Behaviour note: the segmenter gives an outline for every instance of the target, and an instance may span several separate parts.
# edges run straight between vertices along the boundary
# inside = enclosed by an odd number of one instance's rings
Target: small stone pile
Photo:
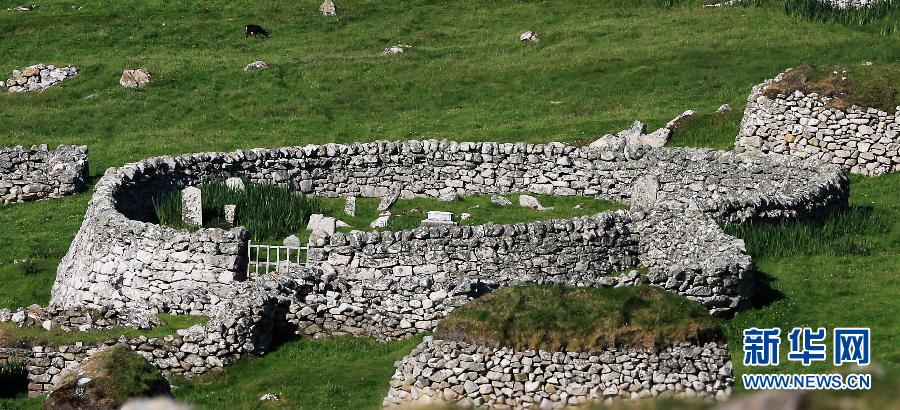
[[[401,54],[405,53],[405,52],[413,47],[411,45],[403,44],[398,44],[398,45],[386,48],[383,50],[382,55],[386,55]]]
[[[630,128],[619,132],[615,134],[607,134],[592,142],[589,146],[596,149],[620,151],[627,149],[634,149],[635,147],[644,146],[652,148],[659,148],[664,146],[668,140],[671,133],[671,129],[664,127],[657,130],[649,134],[645,134],[646,128],[645,124],[639,121],[635,121]]]
[[[41,91],[55,85],[60,82],[78,75],[78,68],[74,66],[58,67],[53,65],[37,64],[18,70],[14,70],[11,78],[4,83],[0,81],[0,84],[6,87],[9,92],[16,92],[20,93],[37,91]]]
[[[833,7],[841,10],[852,9],[857,9],[869,7],[876,5],[878,3],[892,1],[890,0],[823,0],[821,1],[829,3]]]
[[[268,68],[268,64],[266,62],[259,60],[250,63],[245,66],[244,71],[252,71],[263,70]]]
[[[87,188],[88,169],[87,146],[62,145],[52,150],[45,144],[28,147],[18,146],[0,149],[0,203],[27,202],[49,198],[57,198],[83,191]]]
[[[24,308],[19,308],[15,310],[5,309],[0,309],[0,322],[11,322],[20,327],[27,326],[41,326],[48,330],[57,327],[65,331],[86,331],[92,329],[106,329],[120,327],[147,329],[157,326],[160,322],[156,316],[144,310],[117,310],[101,307],[96,309],[78,308],[47,308],[34,304]]]

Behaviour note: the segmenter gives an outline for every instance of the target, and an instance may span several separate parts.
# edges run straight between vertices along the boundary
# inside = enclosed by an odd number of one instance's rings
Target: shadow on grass
[[[785,298],[785,294],[774,287],[775,279],[771,274],[760,271],[753,265],[751,272],[751,281],[748,290],[749,297],[742,308],[737,310],[743,311],[749,309],[762,309],[776,302]]]

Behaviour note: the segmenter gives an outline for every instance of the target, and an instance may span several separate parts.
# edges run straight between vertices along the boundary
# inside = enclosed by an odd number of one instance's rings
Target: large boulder
[[[170,385],[163,375],[143,357],[125,345],[117,345],[96,353],[79,365],[71,369],[62,377],[44,403],[44,409],[76,410],[81,409],[111,409],[118,408],[132,398],[141,397],[171,396]]]

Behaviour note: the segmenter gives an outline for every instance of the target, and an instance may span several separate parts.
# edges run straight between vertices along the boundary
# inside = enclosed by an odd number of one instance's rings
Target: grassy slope
[[[5,33],[0,54],[0,74],[37,62],[79,64],[83,74],[56,89],[36,95],[0,95],[0,146],[41,143],[89,143],[94,177],[106,168],[153,155],[316,142],[411,138],[448,138],[468,140],[585,142],[641,118],[655,128],[689,107],[705,114],[728,102],[740,113],[751,85],[799,63],[855,65],[862,61],[900,63],[900,43],[895,35],[883,37],[861,30],[785,17],[778,7],[702,9],[697,4],[666,10],[637,6],[625,1],[520,3],[403,1],[391,3],[364,1],[343,5],[338,18],[325,20],[316,15],[316,3],[212,1],[96,1],[86,5],[70,1],[37,1],[38,11],[27,14],[5,12],[17,2],[1,0],[0,29]],[[773,326],[869,324],[873,326],[875,357],[893,372],[898,359],[897,283],[898,264],[895,250],[868,257],[828,257],[762,258],[756,260],[785,298],[761,309],[744,312],[731,322],[733,331],[750,324]],[[379,404],[392,362],[413,344],[379,346],[362,341],[294,342],[263,358],[249,360],[217,381],[183,390],[183,397],[203,407],[231,404],[253,408],[265,388],[254,383],[274,380],[299,386],[304,407],[342,407],[331,398],[365,394],[353,407]],[[89,194],[69,198],[0,208],[0,302],[4,307],[46,302],[55,264],[78,228]],[[729,147],[741,115],[733,113],[724,124],[713,120],[675,136],[675,144]],[[892,222],[900,221],[890,195],[896,198],[900,181],[896,176],[857,180],[854,185],[854,201],[873,201],[894,210]],[[141,65],[154,70],[156,83],[144,91],[121,90],[116,81],[123,68]],[[267,41],[243,40],[240,27],[252,20],[270,29],[274,37]],[[43,272],[35,276],[22,276],[11,261],[38,255]],[[409,55],[379,57],[380,49],[399,41],[417,46]],[[540,31],[542,40],[538,46],[521,47],[514,39],[524,30]],[[270,62],[271,70],[246,75],[239,68],[257,58]],[[354,386],[355,374],[369,368],[379,375],[376,381]],[[37,401],[2,402],[0,406],[40,406]],[[730,332],[732,349],[741,346]],[[397,348],[389,360],[383,352]],[[896,228],[885,237],[897,239]],[[97,92],[93,101],[81,98]]]

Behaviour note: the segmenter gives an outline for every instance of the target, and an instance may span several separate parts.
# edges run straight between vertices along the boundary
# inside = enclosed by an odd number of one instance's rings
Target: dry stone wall
[[[839,165],[846,171],[866,175],[876,175],[900,171],[900,107],[890,113],[871,108],[862,108],[855,106],[845,110],[829,107],[827,98],[820,98],[816,93],[804,94],[799,91],[787,96],[781,95],[771,99],[762,94],[763,88],[782,79],[783,73],[754,87],[750,94],[735,146],[736,151],[754,151],[783,154],[804,158],[812,158]]]
[[[28,348],[0,348],[0,364],[14,360],[24,364],[27,370],[29,396],[34,396],[50,392],[56,382],[60,380],[65,371],[78,365],[94,353],[115,344],[125,344],[143,356],[152,364],[167,374],[191,377],[202,374],[212,369],[220,368],[247,354],[263,354],[268,350],[279,329],[279,295],[290,295],[295,286],[293,280],[268,278],[264,281],[238,283],[220,296],[212,296],[214,304],[207,310],[210,320],[204,325],[196,325],[161,338],[149,338],[142,336],[129,338],[124,336],[95,344],[76,343],[69,345],[38,345]],[[68,313],[61,313],[61,318],[51,317],[55,322],[67,317]]]
[[[383,403],[385,407],[444,404],[500,408],[561,408],[593,402],[623,398],[634,399],[662,396],[710,397],[723,398],[730,395],[734,381],[729,351],[726,346],[712,343],[699,346],[686,343],[660,349],[610,349],[594,352],[557,352],[483,347],[462,342],[438,340],[427,335],[422,343],[396,365],[396,370],[390,382],[390,389]]]
[[[241,228],[223,229],[178,230],[154,224],[151,197],[213,179],[242,175],[257,183],[289,184],[308,194],[327,196],[383,196],[398,191],[404,197],[523,192],[594,196],[633,204],[639,208],[678,207],[726,221],[804,216],[846,205],[847,180],[837,167],[786,156],[767,156],[689,149],[628,147],[612,151],[559,144],[501,144],[428,140],[341,145],[331,144],[153,158],[110,170],[99,181],[80,231],[60,265],[51,301],[54,306],[121,307],[125,305],[202,314],[216,303],[204,295],[218,296],[236,281],[244,280],[246,231]],[[576,221],[393,233],[340,234],[313,244],[312,262],[327,261],[326,272],[348,263],[351,269],[338,272],[346,281],[369,280],[375,283],[390,271],[391,278],[434,276],[466,275],[487,272],[494,283],[508,283],[513,272],[524,273],[515,280],[539,278],[544,281],[590,284],[611,272],[633,266],[636,259],[661,262],[665,257],[638,254],[641,248],[650,249],[639,227],[614,228],[624,218],[596,230]],[[668,286],[703,302],[715,312],[733,309],[739,299],[738,285],[711,276],[733,275],[741,283],[745,256],[734,243],[724,247],[737,252],[728,267],[692,267],[710,282],[713,294],[699,286],[699,276]],[[646,279],[661,286],[671,281],[664,275],[660,262]],[[409,323],[434,321],[428,313]],[[513,257],[514,252],[527,252],[531,259]],[[636,246],[633,234],[646,243]],[[703,219],[702,226],[711,227],[711,220]],[[561,272],[575,273],[555,278]]]
[[[88,171],[87,146],[61,145],[54,150],[49,150],[45,144],[28,148],[20,146],[0,149],[0,203],[26,202],[48,198],[57,198],[86,190],[87,185]]]

